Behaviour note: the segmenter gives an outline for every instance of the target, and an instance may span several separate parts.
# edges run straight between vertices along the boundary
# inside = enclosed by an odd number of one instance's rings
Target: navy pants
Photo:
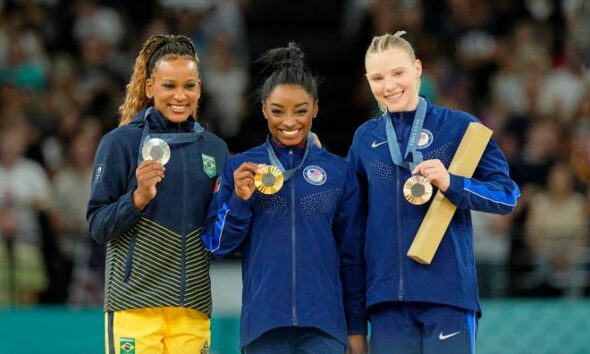
[[[371,327],[370,348],[371,354],[475,354],[475,340],[477,332],[477,316],[475,312],[455,307],[429,303],[407,302],[405,303],[388,303],[380,304],[371,309],[370,314]]]
[[[306,327],[283,327],[266,332],[260,337],[242,349],[242,354],[345,354],[345,345],[333,337],[318,329]]]

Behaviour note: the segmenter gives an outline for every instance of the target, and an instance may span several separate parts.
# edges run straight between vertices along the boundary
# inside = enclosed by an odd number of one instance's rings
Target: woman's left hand
[[[363,335],[349,335],[348,338],[348,344],[346,350],[346,354],[366,354],[367,352],[367,348],[366,337]]]
[[[450,184],[450,175],[448,171],[443,164],[439,159],[433,159],[424,161],[417,165],[412,173],[414,174],[418,173],[425,177],[429,182],[443,192],[444,192],[449,188]]]

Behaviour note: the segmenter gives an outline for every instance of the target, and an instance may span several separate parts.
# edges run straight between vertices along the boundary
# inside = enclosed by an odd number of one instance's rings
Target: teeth
[[[286,130],[282,130],[282,133],[285,135],[291,136],[295,135],[300,131],[298,130],[294,130],[288,131]]]
[[[182,110],[186,108],[186,105],[171,105],[171,108],[175,110]]]
[[[393,95],[385,96],[386,99],[395,99],[401,96],[402,94],[402,92],[398,93]]]

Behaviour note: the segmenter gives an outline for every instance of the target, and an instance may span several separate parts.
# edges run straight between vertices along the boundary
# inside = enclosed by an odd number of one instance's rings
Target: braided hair
[[[398,31],[394,34],[387,33],[380,36],[374,36],[366,52],[365,59],[372,54],[382,52],[392,48],[401,48],[405,50],[409,55],[411,60],[416,61],[416,56],[412,45],[405,39],[401,37],[407,32],[402,30]]]
[[[199,67],[199,59],[193,43],[188,37],[181,35],[154,35],[145,42],[135,61],[133,72],[130,81],[126,87],[126,96],[124,102],[119,108],[121,115],[119,125],[122,126],[130,123],[133,117],[144,107],[148,106],[151,103],[145,93],[146,80],[151,76],[156,66],[161,61],[181,57],[189,58],[195,62]]]

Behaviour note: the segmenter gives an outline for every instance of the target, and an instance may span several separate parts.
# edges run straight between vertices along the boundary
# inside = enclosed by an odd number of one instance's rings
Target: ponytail
[[[141,109],[151,104],[150,100],[145,93],[145,87],[147,79],[151,76],[155,67],[160,61],[176,57],[187,57],[194,61],[199,66],[199,60],[195,48],[192,42],[188,37],[180,35],[154,35],[145,42],[135,61],[133,72],[129,82],[126,87],[126,96],[124,102],[119,108],[121,115],[119,126],[127,125]]]

